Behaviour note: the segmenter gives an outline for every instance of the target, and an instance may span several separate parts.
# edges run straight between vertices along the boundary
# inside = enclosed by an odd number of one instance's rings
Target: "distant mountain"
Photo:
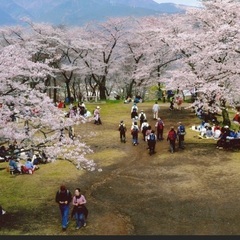
[[[103,21],[110,17],[120,17],[129,16],[140,17],[154,15],[154,16],[165,13],[169,14],[178,13],[184,13],[185,11],[183,8],[171,3],[165,3],[159,4],[152,0],[0,0],[0,25],[4,25],[21,24],[20,17],[28,17],[35,22],[43,22],[58,25],[82,25],[92,20]]]

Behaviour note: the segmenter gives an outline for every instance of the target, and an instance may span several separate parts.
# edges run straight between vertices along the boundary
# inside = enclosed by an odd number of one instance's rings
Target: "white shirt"
[[[154,112],[158,112],[156,111],[160,110],[160,106],[159,105],[155,103],[153,106],[153,108],[152,108]]]

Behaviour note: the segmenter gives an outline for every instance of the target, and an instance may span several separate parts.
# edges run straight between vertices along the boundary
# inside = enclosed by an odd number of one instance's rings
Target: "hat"
[[[95,108],[100,109],[100,107],[98,106]]]
[[[229,128],[229,126],[227,125],[225,126],[223,127],[225,128]]]
[[[121,120],[120,123],[123,123],[123,120]]]
[[[140,111],[143,112],[143,110]]]

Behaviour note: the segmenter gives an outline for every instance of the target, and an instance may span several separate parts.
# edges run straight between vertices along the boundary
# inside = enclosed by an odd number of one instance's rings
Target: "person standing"
[[[170,105],[169,110],[174,110],[174,100],[175,102],[174,98],[175,99],[173,95],[171,98],[170,96],[169,102],[170,100]]]
[[[76,222],[76,228],[77,230],[84,226],[85,228],[86,224],[86,221],[88,213],[88,211],[85,205],[87,201],[86,200],[85,196],[81,194],[81,192],[80,188],[76,188],[75,191],[75,195],[73,196],[73,200],[72,202],[74,207],[73,208],[72,216],[75,216]]]
[[[158,113],[160,109],[160,107],[157,101],[156,101],[153,106],[152,108],[153,114],[153,118],[154,120],[158,119]]]
[[[94,117],[95,121],[94,124],[98,125],[102,124],[100,116],[100,108],[98,105],[94,111]]]
[[[169,141],[170,145],[170,152],[173,153],[175,152],[175,145],[177,137],[177,134],[173,126],[169,129],[171,130],[168,132],[167,141]]]
[[[65,185],[61,185],[59,190],[57,192],[55,197],[55,201],[59,204],[59,207],[61,215],[61,220],[62,230],[65,231],[67,227],[68,223],[68,220],[70,207],[69,205],[72,200],[72,195],[70,191],[70,190],[67,189]]]
[[[120,141],[126,143],[126,133],[127,129],[125,123],[122,121],[124,120],[122,120],[119,125],[118,130],[120,134]]]
[[[179,125],[177,129],[177,134],[178,138],[179,148],[184,149],[184,137],[186,133],[185,128],[185,126],[180,122],[179,121]]]

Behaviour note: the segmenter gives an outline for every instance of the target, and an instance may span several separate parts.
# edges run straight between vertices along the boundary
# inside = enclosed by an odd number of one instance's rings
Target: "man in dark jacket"
[[[67,189],[65,185],[61,185],[60,187],[60,191],[59,189],[56,194],[55,201],[59,204],[59,208],[61,213],[62,221],[62,230],[65,231],[67,227],[68,223],[68,219],[70,207],[69,205],[72,199],[72,195],[70,191]]]

